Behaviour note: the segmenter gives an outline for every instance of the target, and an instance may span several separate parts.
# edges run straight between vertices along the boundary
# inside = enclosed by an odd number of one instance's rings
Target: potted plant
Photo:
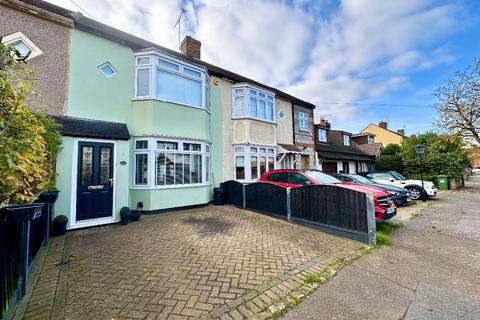
[[[130,209],[127,207],[122,207],[120,211],[120,219],[121,217],[120,223],[123,225],[127,225],[129,221],[130,217]]]
[[[61,236],[65,234],[68,221],[68,218],[64,215],[58,215],[53,221],[53,232],[54,236]]]
[[[132,221],[137,221],[139,220],[141,215],[141,211],[143,210],[143,202],[138,202],[137,206],[137,210],[132,210],[130,213],[130,217]]]

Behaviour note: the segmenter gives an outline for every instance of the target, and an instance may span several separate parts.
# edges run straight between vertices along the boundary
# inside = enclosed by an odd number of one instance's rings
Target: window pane
[[[175,157],[175,184],[182,184],[184,183],[183,176],[184,176],[183,171],[183,155],[181,154],[176,154]]]
[[[268,171],[274,170],[274,165],[275,159],[273,158],[268,158]]]
[[[260,175],[261,175],[266,172],[267,169],[266,165],[267,167],[266,161],[266,157],[259,157],[260,167]]]
[[[249,110],[250,108],[250,116],[255,117],[257,117],[257,99],[255,98],[250,97]]]
[[[158,98],[174,102],[178,102],[183,103],[184,99],[183,84],[182,78],[180,75],[161,69],[157,69],[157,81],[156,85],[157,91],[156,93]]]
[[[243,94],[244,93],[244,89],[242,88],[238,88],[240,89],[236,89],[234,90],[235,94]]]
[[[24,57],[31,51],[30,49],[23,41],[19,40],[10,45],[10,46],[15,47],[17,51],[19,51],[20,55],[20,59],[22,57]]]
[[[260,148],[260,153],[264,154],[265,152],[266,154],[266,148]]]
[[[201,172],[200,159],[201,159],[200,155],[196,155],[196,154],[191,156],[191,183],[200,183],[201,181]]]
[[[266,104],[264,100],[259,100],[258,103],[258,118],[262,119],[266,119]]]
[[[178,150],[178,144],[177,142],[161,141],[157,141],[157,149],[164,150]]]
[[[140,65],[150,64],[150,57],[138,57],[137,60],[137,64]]]
[[[169,185],[173,185],[174,183],[174,170],[175,172],[174,157],[176,157],[172,154],[166,154],[166,184]]]
[[[237,116],[244,116],[245,114],[245,105],[244,101],[245,97],[243,96],[235,96],[234,103],[234,115]]]
[[[184,86],[183,90],[184,92],[184,98],[183,103],[190,105],[201,107],[202,105],[202,82],[200,81],[195,80],[191,79],[183,78]]]
[[[156,180],[155,184],[158,185],[165,185],[166,171],[166,158],[165,153],[158,153],[156,159]]]
[[[147,183],[148,169],[148,155],[146,154],[136,154],[135,159],[136,159],[136,163],[135,167],[136,167],[135,173],[136,171],[135,178],[135,184],[140,185],[146,185]]]
[[[92,168],[93,158],[93,147],[84,147],[86,146],[82,147],[82,154],[81,175],[81,184],[92,184],[92,178],[93,172],[92,173],[93,166]]]
[[[183,160],[184,166],[184,184],[188,184],[191,183],[191,159],[190,161],[191,156],[187,154],[187,155],[182,156],[184,157],[184,162]]]
[[[206,151],[206,153],[210,153],[210,145],[205,145]]]
[[[149,73],[150,75],[149,69],[138,69],[137,72],[137,96],[149,96]]]
[[[239,156],[235,157],[235,179],[237,179],[241,180],[245,179],[245,160],[244,156]]]
[[[105,184],[109,183],[110,175],[110,168],[111,154],[110,156],[111,149],[109,148],[100,148],[100,157],[101,155],[100,162],[100,184]]]
[[[162,59],[158,59],[158,65],[162,67],[177,71],[179,71],[179,65],[176,64],[166,60]]]
[[[235,147],[235,153],[242,153],[246,150],[245,149],[244,147],[237,146],[239,147]]]
[[[187,75],[201,79],[201,72],[185,67],[184,68],[184,73]]]
[[[135,149],[148,149],[148,140],[137,140],[135,143]]]
[[[262,98],[266,98],[266,95],[264,93],[260,93],[259,91],[258,96]]]
[[[269,95],[268,94],[268,98],[267,96],[268,100],[273,101],[273,96]]]
[[[183,150],[188,151],[201,151],[201,146],[200,144],[190,143],[184,143],[183,146]]]
[[[268,150],[268,154],[275,154],[275,150],[271,148],[268,148],[267,152]]]
[[[248,91],[250,92],[250,95],[256,96],[257,95],[257,91],[253,90]]]
[[[257,157],[251,157],[251,179],[258,179],[258,170]]]
[[[258,153],[258,148],[256,147],[250,147],[251,154],[252,153]]]
[[[209,182],[210,180],[210,158],[208,155],[206,158],[206,165],[205,163],[206,167],[205,169],[206,173],[206,182]]]
[[[267,120],[271,121],[275,120],[273,118],[274,113],[273,109],[274,109],[273,107],[273,103],[271,102],[267,102]]]

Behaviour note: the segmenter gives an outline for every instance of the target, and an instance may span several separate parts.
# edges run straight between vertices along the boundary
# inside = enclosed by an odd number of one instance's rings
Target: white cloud
[[[442,41],[458,28],[459,10],[456,6],[433,0],[394,0],[382,1],[360,0],[344,0],[337,2],[330,0],[249,0],[224,1],[212,0],[74,0],[96,19],[120,29],[156,42],[171,49],[178,49],[178,31],[174,26],[182,5],[187,9],[183,30],[202,41],[202,59],[259,81],[282,88],[299,97],[320,105],[319,114],[331,113],[335,119],[347,120],[358,115],[356,108],[348,103],[354,101],[366,101],[410,85],[409,75],[413,72],[452,62],[452,58]],[[79,10],[68,0],[49,0],[74,10]],[[338,102],[333,109],[324,105],[320,102]]]

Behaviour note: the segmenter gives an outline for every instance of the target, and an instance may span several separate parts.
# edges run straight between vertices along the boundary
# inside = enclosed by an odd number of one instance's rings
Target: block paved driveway
[[[144,215],[140,221],[126,226],[114,225],[70,232],[64,237],[53,239],[43,260],[40,275],[26,304],[24,319],[136,319],[217,318],[247,318],[274,302],[274,297],[257,299],[255,304],[241,304],[247,301],[246,296],[253,297],[260,287],[270,283],[287,292],[289,278],[285,275],[315,259],[325,261],[334,256],[338,257],[362,247],[358,243],[260,214],[225,206],[221,207],[208,206],[204,208],[159,215]],[[232,307],[232,301],[237,301]]]

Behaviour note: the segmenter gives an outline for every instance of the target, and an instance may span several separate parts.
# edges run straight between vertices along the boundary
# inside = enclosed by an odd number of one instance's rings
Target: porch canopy
[[[65,136],[80,137],[103,139],[124,140],[130,140],[130,135],[126,123],[121,123],[104,121],[80,118],[63,116],[55,116],[53,117],[60,125],[59,131]]]

